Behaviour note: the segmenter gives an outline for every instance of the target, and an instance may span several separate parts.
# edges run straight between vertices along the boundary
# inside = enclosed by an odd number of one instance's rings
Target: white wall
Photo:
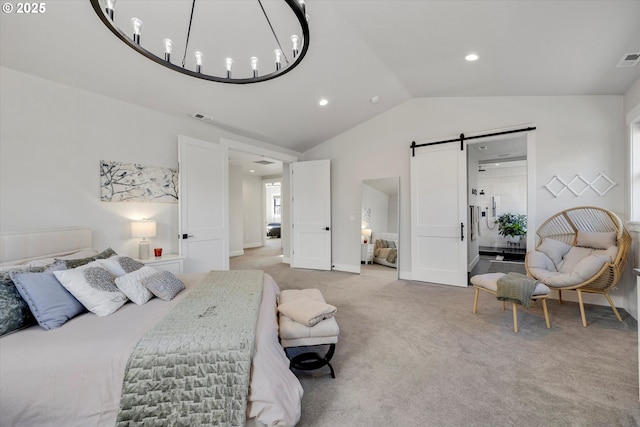
[[[501,163],[498,168],[491,165],[483,165],[485,172],[477,173],[477,183],[479,191],[483,190],[485,195],[478,194],[476,204],[480,206],[482,211],[489,213],[484,218],[480,217],[480,230],[479,245],[493,247],[508,247],[508,240],[503,236],[499,235],[499,231],[491,212],[491,197],[498,197],[496,217],[506,213],[527,214],[527,171],[526,160],[517,161]],[[522,249],[526,246],[524,239],[521,244]]]
[[[229,165],[229,208],[231,213],[229,217],[229,252],[230,256],[244,255],[243,244],[244,226],[243,222],[244,214],[243,191],[243,179],[242,166],[236,165]]]
[[[248,248],[259,247],[263,245],[263,236],[266,232],[263,222],[264,207],[263,202],[262,180],[260,176],[250,175],[245,174],[243,177],[243,203],[244,207],[243,212],[243,229],[244,235],[243,244],[243,248]]]
[[[177,168],[177,136],[181,134],[207,141],[218,142],[223,137],[270,149],[274,146],[233,134],[190,118],[177,118],[4,68],[0,68],[0,232],[74,226],[84,226],[93,228],[94,245],[98,250],[109,246],[120,253],[136,256],[138,240],[130,237],[129,219],[152,218],[157,220],[157,237],[151,239],[151,247],[163,247],[166,253],[178,252],[178,205],[174,203],[109,203],[100,201],[99,160],[113,160],[153,166]]]
[[[357,227],[350,218],[359,218],[359,200],[354,198],[362,179],[374,178],[372,174],[378,173],[382,176],[400,176],[400,278],[410,278],[411,268],[409,159],[411,142],[470,133],[533,123],[537,128],[535,154],[536,175],[532,177],[536,190],[537,206],[534,215],[536,224],[540,224],[551,215],[568,207],[586,205],[602,206],[622,215],[624,211],[625,184],[624,167],[625,139],[623,135],[623,96],[564,96],[560,97],[519,97],[423,98],[410,100],[308,151],[304,160],[331,158],[332,188],[333,262],[337,265],[350,265],[355,268],[359,262]],[[590,190],[577,197],[567,191],[555,199],[543,186],[556,174],[569,179],[578,174],[591,179],[602,170],[618,184],[603,197]],[[622,283],[612,294],[619,304],[625,289],[636,283]],[[366,162],[362,160],[363,153],[367,154]],[[595,296],[594,302],[603,303]]]
[[[627,275],[630,277],[632,268],[640,268],[640,223],[627,223],[632,239],[632,246],[627,269]],[[625,94],[624,99],[624,107],[625,123],[629,117],[637,114],[640,109],[640,79],[638,79]],[[638,291],[637,286],[632,286],[625,289],[625,293],[628,304],[626,308],[629,313],[635,314],[636,321],[640,317],[638,311]],[[627,131],[625,140],[627,149],[625,157],[631,161],[631,155],[629,135]],[[625,219],[629,221],[631,210],[630,196],[625,204],[626,212]],[[630,162],[628,162],[625,169],[627,178],[627,186],[628,184],[631,192],[630,183],[631,172],[630,167]],[[637,157],[634,161],[638,162]]]

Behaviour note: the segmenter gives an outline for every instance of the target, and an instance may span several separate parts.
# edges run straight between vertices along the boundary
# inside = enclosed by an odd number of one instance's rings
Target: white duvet
[[[118,411],[122,382],[129,354],[143,334],[194,288],[204,278],[204,274],[179,275],[188,288],[169,303],[156,298],[141,306],[129,303],[110,316],[102,317],[87,313],[73,319],[58,329],[48,331],[36,326],[0,338],[0,425],[49,426],[114,426]],[[276,298],[280,290],[273,279],[265,273],[264,288],[257,327],[247,412],[248,416],[266,425],[293,426],[299,421],[303,389],[295,376],[288,368],[289,362],[278,341],[277,310]]]

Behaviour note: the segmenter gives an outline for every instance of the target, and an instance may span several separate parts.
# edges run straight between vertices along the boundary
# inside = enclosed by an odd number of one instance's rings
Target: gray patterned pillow
[[[85,258],[77,259],[67,259],[61,260],[63,259],[55,260],[58,262],[62,262],[66,265],[67,269],[71,269],[85,265],[93,261],[100,259],[106,259],[118,254],[110,248],[108,248],[94,256]]]
[[[141,263],[129,257],[121,255],[117,255],[106,259],[97,260],[100,266],[108,270],[117,277],[136,271],[145,266]]]
[[[101,267],[96,263],[92,263],[75,269],[59,271],[53,271],[56,277],[64,287],[68,291],[90,311],[99,316],[106,316],[111,314],[120,308],[127,300],[126,295],[119,290],[115,283],[116,277],[109,271]]]
[[[141,282],[145,286],[157,297],[166,301],[172,300],[178,293],[185,289],[185,284],[169,271],[159,271],[159,272],[151,276],[142,279]]]
[[[10,276],[10,271],[4,271],[0,273],[0,336],[10,333],[14,331],[34,325],[36,321],[31,312],[27,304],[20,295],[13,282]],[[32,273],[41,272],[45,271],[45,267],[27,267],[23,268],[10,270],[15,273],[19,272]]]

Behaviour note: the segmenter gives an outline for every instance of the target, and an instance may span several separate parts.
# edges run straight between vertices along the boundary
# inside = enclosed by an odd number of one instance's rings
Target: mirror
[[[398,279],[399,241],[399,176],[386,178],[368,179],[362,181],[361,202],[361,217],[360,232],[361,238],[360,245],[361,275],[394,279]]]

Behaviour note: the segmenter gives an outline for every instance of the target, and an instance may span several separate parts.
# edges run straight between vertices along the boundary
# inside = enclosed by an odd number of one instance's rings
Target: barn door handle
[[[464,223],[461,222],[460,226],[461,228],[461,241],[464,241]]]
[[[182,235],[182,239],[187,239],[191,237],[194,237],[194,235],[190,235],[185,233],[185,234]]]

